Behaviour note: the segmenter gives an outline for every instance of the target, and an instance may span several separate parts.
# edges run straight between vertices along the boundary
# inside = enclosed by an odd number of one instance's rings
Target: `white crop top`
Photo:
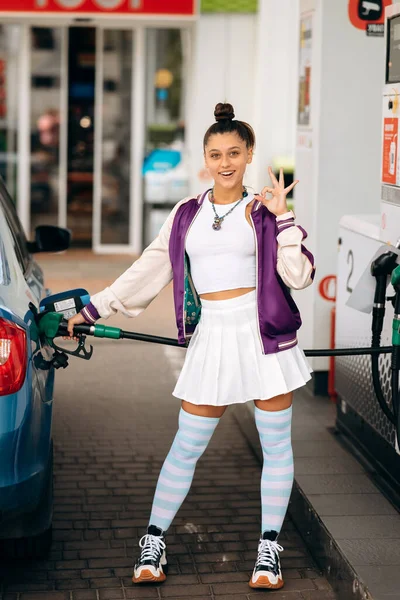
[[[190,269],[193,282],[198,294],[208,293],[239,288],[256,287],[256,271],[255,238],[252,226],[247,222],[245,214],[246,206],[254,197],[250,193],[222,222],[221,229],[216,231],[212,227],[214,220],[214,213],[208,194],[204,199],[201,209],[191,226],[187,236],[185,248],[190,260]],[[232,208],[233,204],[225,205],[216,204],[215,208],[219,216],[223,216]]]

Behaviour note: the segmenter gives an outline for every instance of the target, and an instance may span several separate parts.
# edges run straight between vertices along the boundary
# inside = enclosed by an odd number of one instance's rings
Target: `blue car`
[[[13,204],[0,178],[0,555],[12,558],[23,557],[41,557],[46,555],[51,543],[51,528],[53,505],[53,447],[51,433],[54,378],[53,351],[41,337],[37,327],[37,316],[40,302],[46,295],[42,270],[32,257],[35,252],[54,252],[65,250],[70,245],[70,231],[46,225],[36,228],[34,242],[27,241]]]

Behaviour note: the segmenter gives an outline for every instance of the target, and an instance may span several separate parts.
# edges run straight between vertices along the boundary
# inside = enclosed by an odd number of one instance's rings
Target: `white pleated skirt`
[[[212,301],[201,299],[202,309],[200,321],[192,337],[187,350],[184,364],[172,394],[176,397],[197,405],[201,404],[219,406],[241,403],[256,399],[265,400],[287,393],[303,386],[311,377],[312,370],[303,352],[298,346],[273,354],[263,355],[257,321],[256,304],[256,290],[232,299]]]

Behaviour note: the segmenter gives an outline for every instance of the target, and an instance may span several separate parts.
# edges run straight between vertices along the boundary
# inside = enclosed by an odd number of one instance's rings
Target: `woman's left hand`
[[[283,168],[280,169],[279,182],[276,178],[270,166],[268,170],[273,186],[273,187],[266,186],[262,189],[261,194],[255,195],[255,198],[262,202],[262,204],[268,208],[268,210],[276,216],[279,216],[289,211],[288,210],[286,199],[287,194],[295,187],[299,180],[295,180],[291,185],[285,188],[284,183]],[[270,198],[265,198],[267,193],[273,196]]]

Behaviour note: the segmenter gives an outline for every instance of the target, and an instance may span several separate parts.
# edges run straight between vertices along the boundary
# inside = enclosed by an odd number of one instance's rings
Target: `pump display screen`
[[[395,17],[394,17],[388,21],[388,35],[387,62],[386,83],[395,83],[400,82],[400,15]]]

